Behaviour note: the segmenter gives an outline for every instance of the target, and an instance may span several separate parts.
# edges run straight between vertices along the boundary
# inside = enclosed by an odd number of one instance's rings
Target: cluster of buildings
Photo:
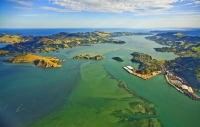
[[[133,73],[134,68],[130,66],[126,66],[122,68],[126,69],[125,70],[131,74]]]
[[[176,89],[182,93],[186,95],[195,100],[200,100],[200,97],[195,94],[193,90],[190,86],[184,85],[186,84],[183,80],[183,79],[177,76],[174,76],[173,73],[167,71],[165,74],[166,79],[169,84],[170,84]]]
[[[185,85],[188,83],[185,80],[177,76],[175,76],[172,72],[166,71],[164,68],[163,71],[162,71],[165,76],[166,79],[168,83],[174,87],[175,89],[191,98],[195,100],[200,100],[200,97],[194,93],[193,89],[189,86]],[[126,66],[122,68],[126,69],[125,70],[131,74],[132,74],[146,80],[147,79],[151,78],[151,77],[161,73],[161,71],[158,72],[149,77],[146,75],[139,74],[135,72],[134,73],[134,68],[130,66]]]

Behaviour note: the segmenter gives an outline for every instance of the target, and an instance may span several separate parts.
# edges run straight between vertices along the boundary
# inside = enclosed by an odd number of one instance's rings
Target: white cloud
[[[17,3],[21,5],[28,6],[32,6],[33,4],[33,3],[27,0],[6,0],[8,1]]]
[[[200,1],[194,1],[194,4],[200,5]]]
[[[144,10],[148,11],[152,10],[161,11],[169,9],[173,7],[173,5],[171,4],[184,1],[186,0],[48,0],[48,2],[50,2],[55,5],[58,5],[62,7],[62,9],[58,8],[46,7],[42,7],[42,9],[51,10],[59,12],[79,12],[83,11],[92,12],[112,12],[119,13],[127,11],[132,12],[134,12],[138,10]]]
[[[61,9],[53,7],[43,6],[42,5],[41,9],[54,11],[59,12],[71,12],[69,11],[64,10],[66,9]]]
[[[189,0],[190,2],[185,5],[192,5],[194,7],[198,7],[200,4],[200,0]]]

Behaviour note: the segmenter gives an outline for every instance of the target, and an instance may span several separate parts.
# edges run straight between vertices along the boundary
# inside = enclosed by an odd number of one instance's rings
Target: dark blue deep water
[[[9,34],[20,34],[26,36],[46,36],[48,35],[57,34],[61,32],[68,32],[72,33],[79,32],[87,32],[98,31],[115,32],[119,32],[123,31],[130,32],[148,32],[151,30],[149,29],[135,29],[119,28],[52,28],[40,29],[36,28],[38,29],[32,29],[29,28],[25,29],[0,29],[0,34],[4,33]]]

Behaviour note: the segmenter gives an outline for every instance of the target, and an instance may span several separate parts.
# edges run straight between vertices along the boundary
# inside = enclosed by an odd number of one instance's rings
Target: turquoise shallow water
[[[183,127],[194,126],[196,127],[200,125],[200,123],[198,119],[200,118],[200,102],[192,100],[186,96],[176,90],[167,83],[163,75],[159,75],[148,80],[147,81],[131,75],[122,69],[122,66],[127,65],[131,65],[127,62],[128,63],[117,63],[114,61],[107,59],[107,60],[103,62],[105,66],[105,69],[109,72],[116,78],[121,80],[128,84],[129,88],[138,94],[152,102],[157,106],[157,114],[158,118],[162,121],[162,124],[166,127]],[[107,54],[108,58],[110,56],[116,55],[121,52],[117,52],[113,53]],[[109,62],[113,64],[105,64]]]
[[[200,118],[200,102],[192,100],[186,96],[176,90],[167,83],[163,75],[159,75],[153,78],[146,81],[139,78],[131,75],[122,69],[123,66],[129,65],[137,67],[137,64],[130,61],[132,57],[129,55],[134,51],[146,53],[157,59],[173,59],[177,57],[172,53],[159,53],[154,51],[153,47],[162,47],[162,45],[157,44],[144,38],[146,36],[131,36],[127,37],[118,37],[117,39],[123,40],[127,42],[126,44],[118,46],[118,45],[107,44],[97,45],[91,48],[85,50],[77,51],[70,54],[77,54],[87,52],[97,54],[103,53],[107,58],[101,61],[107,71],[116,78],[121,80],[128,84],[129,88],[135,92],[139,95],[154,103],[157,107],[157,115],[160,120],[165,127],[178,127],[199,126],[200,124],[198,118]],[[113,56],[118,56],[125,60],[125,62],[117,62],[111,59]],[[93,52],[90,50],[94,50]]]
[[[0,88],[0,108],[3,112],[0,112],[0,118],[2,123],[9,124],[5,126],[21,126],[22,124],[26,124],[37,120],[47,113],[49,113],[53,111],[63,104],[66,100],[68,95],[76,84],[80,77],[79,74],[79,70],[78,66],[81,63],[72,61],[69,59],[67,63],[63,64],[63,67],[59,69],[54,68],[50,69],[47,69],[35,67],[31,64],[18,64],[16,65],[6,64],[1,61],[0,64],[0,79],[1,83]],[[67,59],[66,57],[55,53],[50,54],[44,54],[49,55],[59,56],[59,58],[63,58]],[[22,109],[20,112],[16,112],[19,107]],[[9,122],[12,118],[12,122]]]
[[[41,54],[47,56],[55,56],[62,59],[64,58],[68,61],[62,63],[63,67],[58,69],[54,68],[50,69],[46,69],[34,67],[32,64],[20,64],[14,65],[6,64],[1,61],[6,58],[0,58],[0,118],[2,125],[11,126],[17,126],[26,125],[36,121],[48,114],[60,109],[67,101],[68,96],[81,78],[79,68],[81,64],[87,62],[87,60],[74,60],[70,59],[75,55],[80,54],[88,54],[95,55],[100,54],[106,56],[106,59],[99,62],[103,64],[106,71],[115,77],[128,84],[129,88],[141,96],[154,103],[157,107],[157,116],[165,127],[184,127],[193,126],[195,127],[200,125],[198,118],[200,118],[200,101],[194,101],[177,91],[169,85],[166,82],[163,76],[159,75],[149,80],[145,81],[129,74],[121,68],[127,65],[137,66],[137,63],[132,63],[130,54],[135,51],[146,53],[157,59],[174,59],[176,56],[172,53],[158,53],[153,50],[154,47],[162,47],[162,46],[151,41],[146,40],[143,36],[128,36],[116,38],[126,41],[127,43],[122,45],[110,44],[101,44],[85,47],[86,46],[63,50],[59,53],[55,53]],[[119,56],[126,61],[121,63],[110,59],[115,56]],[[18,108],[21,111],[16,112]],[[10,122],[11,118],[13,122]]]

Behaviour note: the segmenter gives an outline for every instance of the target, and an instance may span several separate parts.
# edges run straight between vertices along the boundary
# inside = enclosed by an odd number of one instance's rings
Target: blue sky
[[[196,27],[200,28],[200,0],[0,0],[0,28],[155,28],[178,27]]]

